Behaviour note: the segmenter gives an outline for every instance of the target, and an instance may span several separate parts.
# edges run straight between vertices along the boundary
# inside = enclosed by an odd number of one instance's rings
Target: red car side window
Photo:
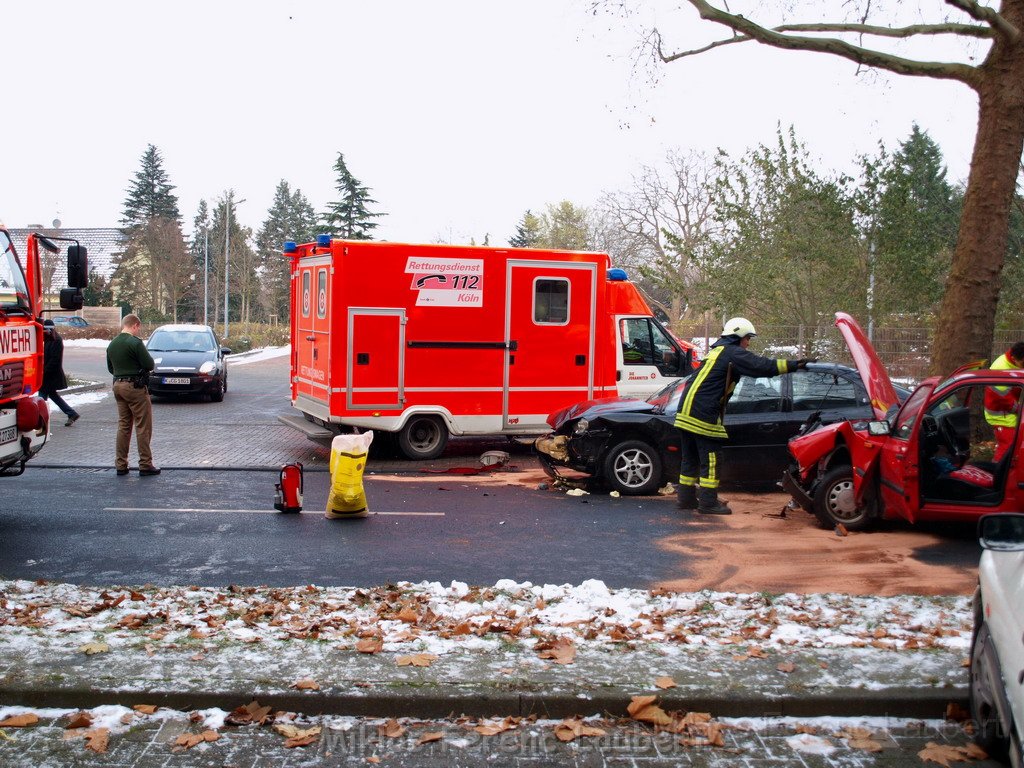
[[[910,437],[914,426],[930,391],[930,388],[918,388],[910,397],[899,412],[892,435],[897,438],[906,440]]]

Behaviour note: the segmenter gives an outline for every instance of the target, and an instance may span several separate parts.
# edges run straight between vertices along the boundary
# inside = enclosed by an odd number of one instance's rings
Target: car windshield
[[[172,331],[157,329],[150,338],[147,345],[150,352],[187,352],[191,351],[202,352],[215,352],[217,348],[213,335],[206,331],[176,330]]]
[[[29,312],[29,298],[27,285],[21,267],[16,258],[12,242],[6,232],[0,231],[0,310],[7,312],[16,311]]]
[[[661,413],[667,412],[669,408],[673,403],[678,404],[678,394],[686,378],[674,379],[656,393],[647,398],[647,402],[651,404],[655,407],[655,411]],[[670,410],[676,410],[675,406],[672,406]]]

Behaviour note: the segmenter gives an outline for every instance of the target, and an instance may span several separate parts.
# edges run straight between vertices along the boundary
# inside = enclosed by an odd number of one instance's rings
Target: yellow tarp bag
[[[373,438],[373,431],[368,431],[359,435],[338,435],[332,440],[329,466],[331,477],[331,484],[326,507],[326,517],[331,519],[367,517],[369,511],[362,480],[367,458],[368,450]]]

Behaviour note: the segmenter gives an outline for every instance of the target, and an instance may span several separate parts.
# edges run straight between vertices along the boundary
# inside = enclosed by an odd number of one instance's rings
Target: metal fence
[[[835,326],[801,326],[760,326],[751,346],[751,350],[764,355],[783,357],[815,357],[820,360],[852,365],[852,359],[839,331]],[[876,328],[873,333],[872,344],[893,380],[902,383],[915,383],[928,376],[931,359],[931,328]],[[703,351],[718,338],[718,328],[707,328],[702,324],[698,326],[684,327],[679,335],[695,344]],[[1024,340],[1024,330],[1000,330],[996,332],[991,355],[993,359],[1004,352],[1016,341]]]

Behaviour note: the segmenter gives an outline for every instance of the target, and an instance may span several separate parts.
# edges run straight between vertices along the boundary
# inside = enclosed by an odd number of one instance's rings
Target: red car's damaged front
[[[982,370],[983,360],[963,367],[944,379],[936,377],[923,381],[900,408],[890,379],[862,330],[850,316],[839,312],[835,318],[870,394],[875,420],[818,425],[811,419],[799,436],[790,441],[789,448],[795,462],[783,479],[783,485],[801,506],[818,517],[824,527],[842,525],[851,530],[864,529],[877,519],[970,521],[983,514],[1019,509],[1018,465],[1020,409],[1024,398],[1024,371]],[[993,391],[1017,403],[1008,422],[985,407]]]

